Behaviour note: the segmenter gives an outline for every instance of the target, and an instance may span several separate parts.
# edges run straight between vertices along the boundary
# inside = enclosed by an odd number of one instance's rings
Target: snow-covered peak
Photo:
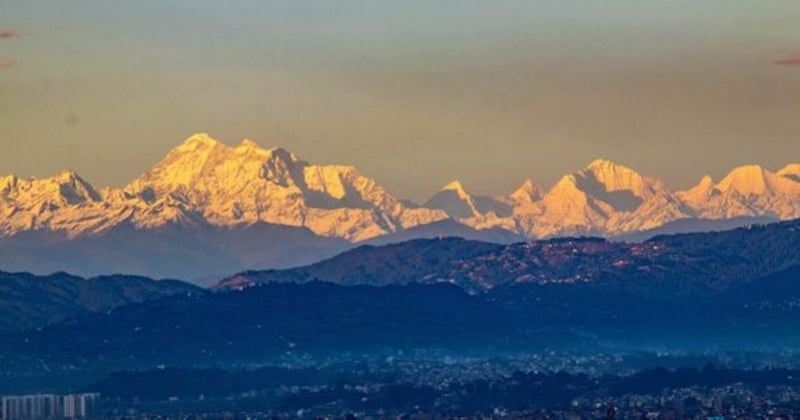
[[[696,186],[696,188],[706,189],[711,188],[713,188],[714,184],[714,180],[713,179],[710,175],[707,174],[702,177],[700,181]]]
[[[746,165],[734,169],[716,186],[722,192],[735,191],[743,196],[752,195],[758,195],[795,194],[800,191],[800,185],[794,177],[796,174],[800,173],[798,165],[789,165],[780,170],[778,173],[774,173],[758,165]]]
[[[701,179],[697,184],[687,190],[679,192],[680,194],[697,195],[704,195],[710,192],[715,188],[715,184],[713,179],[710,175],[706,174]]]
[[[11,175],[0,178],[0,201],[9,201],[22,208],[40,205],[46,203],[57,205],[73,205],[101,200],[101,196],[90,183],[86,181],[73,171],[64,171],[52,177],[39,179],[34,178],[28,179],[21,179]]]
[[[233,148],[233,151],[238,154],[257,154],[264,155],[270,152],[254,140],[247,139],[243,139],[238,145]]]
[[[448,183],[441,188],[441,190],[445,191],[446,190],[463,191],[464,190],[464,186],[461,182],[457,180],[453,180]]]
[[[800,182],[800,164],[794,163],[796,164],[789,164],[784,167],[777,172],[777,174],[784,177],[789,178],[795,181]]]
[[[206,195],[211,192],[227,191],[231,193],[241,190],[255,179],[268,179],[285,187],[294,185],[298,177],[302,178],[302,167],[307,164],[293,154],[281,148],[265,149],[254,141],[245,139],[237,146],[231,147],[215,140],[202,132],[191,137],[169,152],[164,159],[126,187],[126,191],[135,194],[150,191],[162,195],[173,191],[184,190],[191,195]]]
[[[561,177],[557,183],[548,191],[547,195],[560,194],[568,194],[579,193],[585,196],[578,186],[578,180],[575,174],[569,174]]]
[[[261,222],[307,227],[318,234],[361,240],[415,225],[445,218],[444,213],[428,209],[413,209],[407,207],[372,180],[351,166],[310,164],[284,148],[276,147],[266,149],[253,140],[246,139],[235,146],[228,146],[202,134],[193,136],[168,153],[164,159],[125,188],[125,194],[153,205],[162,197],[176,197],[189,211],[199,214],[214,225],[224,225]]]
[[[452,191],[458,194],[459,197],[464,198],[471,196],[466,190],[462,183],[457,180],[453,180],[441,188],[441,191]]]
[[[619,174],[637,174],[634,170],[628,167],[606,159],[595,159],[586,166],[583,171],[588,172],[595,173],[598,177],[603,176],[611,176]]]
[[[83,181],[75,171],[70,170],[66,170],[59,173],[52,177],[51,179],[56,182],[61,183],[70,183],[78,181],[79,182]]]
[[[695,207],[703,205],[714,194],[715,188],[714,180],[711,176],[706,174],[701,179],[696,185],[686,190],[677,192],[676,195],[679,199],[691,206]]]
[[[622,167],[622,166],[614,162],[607,159],[599,158],[592,161],[587,165],[585,169],[596,171],[594,170],[601,171],[615,170]]]
[[[589,209],[591,206],[591,196],[580,187],[580,180],[576,174],[569,174],[562,177],[544,196],[542,201],[547,211],[561,219],[569,219],[570,223],[579,219],[578,214],[584,214],[595,209]]]
[[[160,192],[172,191],[180,187],[187,187],[193,184],[201,175],[212,156],[228,149],[225,145],[213,139],[205,133],[199,133],[190,137],[176,147],[169,151],[163,159],[127,186],[126,190],[136,193],[148,189]]]
[[[448,215],[453,218],[460,219],[475,219],[480,223],[485,223],[488,218],[493,220],[499,217],[507,217],[511,215],[513,203],[505,197],[497,198],[479,195],[474,195],[467,191],[460,181],[452,181],[444,186],[425,203],[425,207],[433,209],[442,210]]]
[[[460,181],[455,180],[448,183],[444,186],[425,203],[426,207],[445,211],[449,216],[457,219],[475,217],[480,215],[481,213],[477,207],[474,199],[470,193],[468,193]]]
[[[213,138],[208,134],[204,132],[200,132],[193,135],[184,140],[181,144],[174,149],[175,151],[190,152],[203,148],[209,148],[214,147],[220,144],[220,142]]]
[[[677,195],[682,201],[693,209],[698,217],[717,219],[746,216],[766,216],[787,219],[800,217],[800,182],[794,181],[791,177],[774,173],[758,165],[752,164],[738,167],[730,171],[723,179],[713,186],[710,177],[704,179],[701,183],[689,190],[680,192]]]
[[[240,148],[262,148],[260,144],[256,141],[248,138],[244,138],[237,147]]]
[[[768,192],[768,180],[769,174],[767,170],[760,166],[752,164],[753,165],[746,165],[735,168],[731,171],[717,184],[717,188],[723,192],[735,191],[745,196],[750,195],[758,195]]]
[[[641,175],[628,167],[603,159],[599,159],[592,162],[585,168],[577,172],[564,176],[545,194],[543,198],[532,205],[518,209],[514,212],[529,220],[533,227],[527,230],[535,232],[537,236],[549,236],[555,234],[598,234],[604,232],[616,232],[629,228],[637,228],[641,226],[650,226],[649,220],[641,219],[653,219],[655,223],[664,223],[677,217],[685,216],[682,206],[674,196],[659,179]]]
[[[664,189],[661,182],[653,178],[646,178],[630,168],[604,159],[597,159],[589,164],[586,168],[577,174],[580,177],[587,178],[591,177],[593,180],[602,185],[606,192],[611,192],[625,190],[630,191],[637,197],[642,198],[646,198],[653,195],[657,192]]]
[[[86,181],[73,171],[65,171],[55,176],[52,181],[59,185],[59,192],[68,202],[73,203],[88,201],[97,201],[101,199],[100,195],[90,183]]]
[[[510,194],[511,201],[521,204],[528,203],[532,203],[542,198],[542,193],[538,186],[530,179],[526,179],[515,191]]]
[[[668,193],[668,190],[662,181],[653,177],[643,176],[632,169],[603,159],[598,159],[589,164],[586,168],[571,175],[571,179],[565,177],[562,181],[570,181],[560,187],[564,188],[570,184],[574,184],[574,188],[589,197],[589,205],[605,209],[610,206],[612,212],[631,212],[637,209],[643,202],[661,194]]]

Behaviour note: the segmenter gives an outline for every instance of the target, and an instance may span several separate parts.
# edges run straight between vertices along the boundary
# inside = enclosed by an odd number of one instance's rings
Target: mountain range
[[[123,275],[113,275],[87,279],[63,273],[56,273],[46,276],[37,276],[27,273],[12,273],[0,272],[0,332],[40,328],[46,325],[105,311],[127,305],[177,294],[195,293],[203,290],[190,284],[174,280],[155,280],[143,277]]]
[[[565,176],[547,191],[529,179],[507,196],[493,197],[470,194],[459,181],[451,182],[422,205],[399,199],[353,166],[312,164],[281,148],[266,149],[249,139],[231,147],[201,133],[191,136],[138,178],[120,188],[96,188],[73,171],[42,179],[24,179],[11,175],[0,178],[0,270],[48,272],[63,270],[85,275],[120,272],[198,280],[252,268],[285,268],[311,263],[334,255],[361,243],[387,243],[423,237],[460,236],[502,243],[561,236],[629,236],[670,226],[675,230],[713,230],[718,221],[786,220],[800,217],[800,164],[790,164],[775,173],[754,164],[736,168],[717,183],[706,175],[696,186],[684,191],[670,191],[661,180],[605,160],[592,161],[586,168]]]
[[[717,232],[660,236],[635,245],[596,238],[560,238],[504,245],[455,238],[421,239],[383,246],[363,245],[329,260],[296,269],[245,272],[227,279],[209,291],[184,284],[120,276],[89,280],[63,275],[44,278],[21,274],[0,275],[0,287],[10,297],[1,305],[18,324],[0,328],[0,369],[7,381],[0,381],[0,392],[25,392],[74,387],[95,381],[109,372],[148,369],[162,365],[184,367],[256,366],[296,361],[304,363],[332,358],[426,353],[457,356],[555,350],[578,352],[662,349],[666,351],[779,351],[797,349],[800,308],[800,220]]]
[[[323,261],[303,267],[281,270],[246,271],[222,280],[215,289],[239,290],[259,284],[278,283],[303,283],[319,281],[348,286],[381,286],[418,283],[427,284],[442,283],[455,284],[474,294],[510,285],[565,285],[588,284],[608,290],[618,289],[642,298],[657,297],[666,299],[715,293],[788,267],[800,266],[800,219],[767,225],[760,225],[719,232],[659,236],[640,243],[615,242],[597,238],[562,238],[507,244],[497,244],[454,238],[420,239],[383,246],[364,245]]]

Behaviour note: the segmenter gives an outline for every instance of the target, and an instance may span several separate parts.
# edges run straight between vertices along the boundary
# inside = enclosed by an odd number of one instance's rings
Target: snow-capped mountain
[[[482,213],[478,208],[472,195],[467,192],[459,181],[452,181],[443,187],[425,203],[425,207],[440,209],[444,211],[450,216],[454,218],[469,218],[481,215]]]
[[[361,241],[414,226],[448,218],[444,212],[425,208],[412,208],[405,205],[386,191],[372,179],[365,176],[352,166],[334,165],[312,165],[282,148],[264,149],[251,140],[244,140],[238,146],[230,147],[202,133],[191,137],[169,153],[166,157],[147,172],[124,188],[122,195],[152,203],[169,198],[175,202],[176,211],[192,211],[214,226],[231,226],[246,223],[262,222],[307,228],[319,235]]]
[[[446,185],[426,202],[424,206],[428,208],[444,210],[450,217],[457,218],[468,218],[479,217],[491,213],[503,217],[507,216],[511,214],[511,206],[500,199],[484,196],[470,194],[459,181],[452,181]]]
[[[659,178],[641,175],[631,168],[601,159],[592,162],[584,169],[564,176],[544,195],[531,181],[527,181],[522,187],[507,197],[495,199],[511,206],[511,215],[505,216],[478,211],[455,212],[444,206],[449,215],[474,228],[500,227],[526,236],[535,238],[570,235],[614,236],[652,230],[678,220],[721,220],[725,219],[750,220],[755,217],[786,219],[800,218],[800,164],[791,164],[774,173],[753,164],[734,169],[721,182],[716,183],[707,175],[696,186],[684,191],[671,192]],[[698,223],[692,223],[693,229],[697,229]]]
[[[0,268],[50,270],[65,266],[80,274],[127,271],[151,275],[195,276],[219,265],[221,271],[307,263],[340,251],[358,242],[423,235],[462,235],[469,228],[471,238],[537,238],[570,235],[596,235],[613,236],[654,230],[677,221],[692,220],[693,231],[706,219],[752,220],[759,217],[782,219],[800,218],[800,164],[790,164],[774,173],[753,164],[735,169],[717,183],[707,176],[691,189],[672,193],[659,178],[641,175],[629,167],[598,159],[581,170],[564,176],[546,192],[529,179],[507,196],[490,197],[472,194],[458,181],[450,182],[422,206],[397,198],[352,166],[311,164],[283,148],[265,148],[250,139],[231,147],[201,133],[189,137],[150,169],[124,187],[97,189],[72,171],[44,179],[22,179],[12,176],[0,177]],[[172,262],[162,270],[146,262],[156,255]]]
[[[85,229],[84,226],[92,223],[94,208],[102,202],[102,197],[93,187],[74,172],[68,171],[46,179],[20,179],[13,175],[0,177],[0,236],[10,236],[21,231],[46,229],[63,230],[69,232],[77,232]]]
[[[542,198],[542,193],[538,186],[530,179],[526,179],[523,184],[508,196],[500,201],[516,206],[519,206],[534,203]]]
[[[185,225],[237,226],[260,222],[272,224],[307,228],[318,235],[359,241],[448,218],[443,211],[425,208],[410,208],[353,167],[337,165],[312,165],[282,148],[265,149],[249,139],[234,147],[230,147],[204,134],[197,134],[187,139],[148,171],[122,189],[105,189],[100,194],[73,172],[42,180],[20,180],[12,176],[0,179],[0,208],[3,212],[2,231],[7,237],[32,228],[67,232],[71,236],[100,233],[122,223],[129,223],[136,228],[152,229],[174,224]]]
[[[640,175],[630,168],[600,159],[592,162],[584,169],[564,176],[548,191],[543,195],[533,182],[528,180],[510,196],[497,200],[509,204],[512,208],[511,215],[503,217],[488,217],[484,213],[469,218],[463,222],[477,228],[494,227],[503,227],[529,237],[547,237],[569,235],[609,235],[618,233],[650,229],[680,218],[691,217],[690,210],[674,196],[658,178]]]
[[[447,219],[445,211],[406,205],[352,166],[311,164],[281,148],[265,149],[249,139],[232,148],[204,134],[196,134],[168,153],[165,158],[126,186],[97,190],[75,173],[67,172],[48,179],[22,179],[12,176],[0,178],[0,267],[7,270],[44,273],[63,270],[85,275],[120,272],[192,279],[259,267],[286,267],[308,263],[337,254],[358,242]]]
[[[564,176],[541,200],[542,209],[534,222],[534,235],[539,236],[550,236],[568,234],[602,234],[614,232],[620,229],[618,225],[630,219],[638,210],[653,207],[645,204],[669,193],[663,183],[656,178],[643,176],[629,168],[606,160],[596,160],[589,164],[586,168],[575,173]],[[659,214],[648,213],[644,215],[648,219],[655,217],[660,219],[669,218]]]
[[[789,219],[800,218],[800,180],[797,176],[800,165],[795,164],[786,166],[777,173],[771,172],[758,165],[746,165],[734,169],[715,185],[711,178],[706,176],[693,188],[678,193],[677,196],[693,210],[698,217],[713,219],[722,219],[746,216],[769,216],[784,220]]]

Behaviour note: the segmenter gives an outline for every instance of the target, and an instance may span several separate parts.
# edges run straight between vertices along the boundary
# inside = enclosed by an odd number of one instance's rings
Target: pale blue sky
[[[800,48],[800,2],[794,1],[457,1],[202,1],[0,0],[0,30],[19,30],[20,36],[0,38],[0,63],[13,59],[19,64],[0,67],[0,175],[46,176],[68,168],[78,171],[97,186],[122,184],[140,173],[190,133],[205,131],[230,144],[250,136],[266,146],[284,146],[312,162],[354,164],[401,196],[423,199],[450,179],[460,178],[469,188],[482,193],[507,193],[527,176],[546,186],[599,156],[663,177],[674,188],[689,186],[707,171],[717,179],[731,166],[754,161],[775,168],[800,159],[800,67],[777,65],[773,62]]]

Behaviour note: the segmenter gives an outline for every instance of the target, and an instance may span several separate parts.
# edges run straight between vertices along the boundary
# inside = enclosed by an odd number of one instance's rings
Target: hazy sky
[[[543,186],[601,156],[664,178],[673,188],[687,187],[707,171],[717,179],[735,165],[757,161],[773,169],[800,158],[800,3],[796,0],[552,1],[343,1],[328,1],[0,0],[0,175],[49,176],[63,169],[74,169],[97,186],[123,184],[145,170],[188,135],[202,130],[232,145],[247,136],[266,146],[283,146],[311,162],[354,164],[398,195],[422,200],[450,179],[460,179],[475,193],[505,193],[529,176]]]

